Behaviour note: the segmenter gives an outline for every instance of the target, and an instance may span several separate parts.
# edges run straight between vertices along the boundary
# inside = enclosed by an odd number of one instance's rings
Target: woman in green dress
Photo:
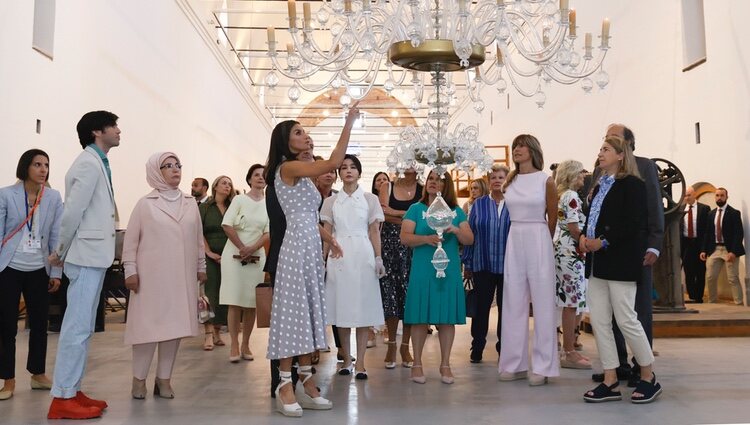
[[[437,325],[441,352],[440,374],[442,383],[451,384],[454,380],[450,367],[450,355],[455,334],[455,324],[465,324],[465,302],[459,254],[459,243],[466,245],[473,244],[474,237],[466,219],[464,211],[458,206],[453,182],[449,173],[445,173],[442,178],[432,170],[427,179],[421,200],[411,206],[404,216],[401,231],[401,240],[403,244],[413,249],[411,267],[404,314],[404,323],[411,326],[415,361],[411,371],[411,378],[414,382],[422,384],[426,382],[422,366],[422,353],[427,334],[429,324]],[[435,199],[439,191],[447,204],[455,213],[455,217],[450,228],[444,232],[442,246],[450,259],[444,278],[436,278],[436,271],[431,263],[433,255],[440,240],[435,231],[429,227],[423,215]]]
[[[228,239],[222,227],[223,218],[235,195],[232,180],[226,176],[218,176],[211,185],[212,195],[210,199],[199,206],[203,229],[204,243],[206,254],[206,273],[208,279],[204,286],[206,294],[215,313],[215,317],[205,323],[205,339],[203,348],[207,351],[213,350],[214,345],[221,346],[225,345],[220,336],[220,330],[222,326],[227,324],[227,306],[219,304],[219,296],[221,281],[221,255]]]

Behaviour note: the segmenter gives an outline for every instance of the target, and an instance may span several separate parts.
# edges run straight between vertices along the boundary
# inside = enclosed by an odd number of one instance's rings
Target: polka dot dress
[[[322,255],[322,245],[318,228],[318,206],[322,200],[319,193],[309,178],[301,178],[294,187],[285,184],[281,178],[277,169],[274,184],[280,205],[286,217],[287,227],[279,254],[272,307],[267,357],[269,359],[281,359],[309,353],[327,346],[325,333],[326,313],[324,270]]]

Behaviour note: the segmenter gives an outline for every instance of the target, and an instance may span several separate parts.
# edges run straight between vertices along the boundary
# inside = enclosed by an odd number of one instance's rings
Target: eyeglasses
[[[180,163],[168,163],[161,166],[160,165],[160,169],[164,169],[166,168],[170,169],[175,168],[180,169],[182,168],[182,164]]]

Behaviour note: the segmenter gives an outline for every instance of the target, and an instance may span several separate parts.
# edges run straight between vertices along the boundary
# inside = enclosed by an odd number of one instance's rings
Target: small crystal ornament
[[[437,272],[436,275],[437,278],[443,278],[446,276],[445,271],[450,261],[445,251],[442,247],[442,238],[443,232],[451,227],[453,219],[456,217],[456,213],[452,211],[442,197],[440,192],[438,192],[436,198],[423,215],[429,227],[434,230],[441,239],[433,256],[432,263]]]

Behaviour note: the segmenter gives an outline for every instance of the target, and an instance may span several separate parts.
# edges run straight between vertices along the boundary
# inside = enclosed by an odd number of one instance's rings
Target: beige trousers
[[[604,369],[615,369],[620,365],[612,327],[612,317],[614,313],[616,322],[639,365],[646,366],[653,364],[654,360],[653,354],[646,335],[634,309],[636,290],[636,282],[604,280],[592,276],[589,280],[587,298],[594,335],[601,361]]]
[[[156,372],[156,377],[160,379],[170,379],[171,377],[179,346],[181,339],[173,339],[173,340],[133,345],[133,376],[138,379],[142,380],[146,379],[157,347],[158,345],[158,358]]]
[[[735,258],[734,262],[727,262],[725,258],[728,252],[725,246],[716,246],[715,251],[707,258],[706,265],[706,284],[708,288],[709,296],[709,302],[714,303],[718,301],[718,278],[722,267],[726,267],[727,277],[735,304],[742,305],[743,301],[742,287],[739,278],[739,258]]]

